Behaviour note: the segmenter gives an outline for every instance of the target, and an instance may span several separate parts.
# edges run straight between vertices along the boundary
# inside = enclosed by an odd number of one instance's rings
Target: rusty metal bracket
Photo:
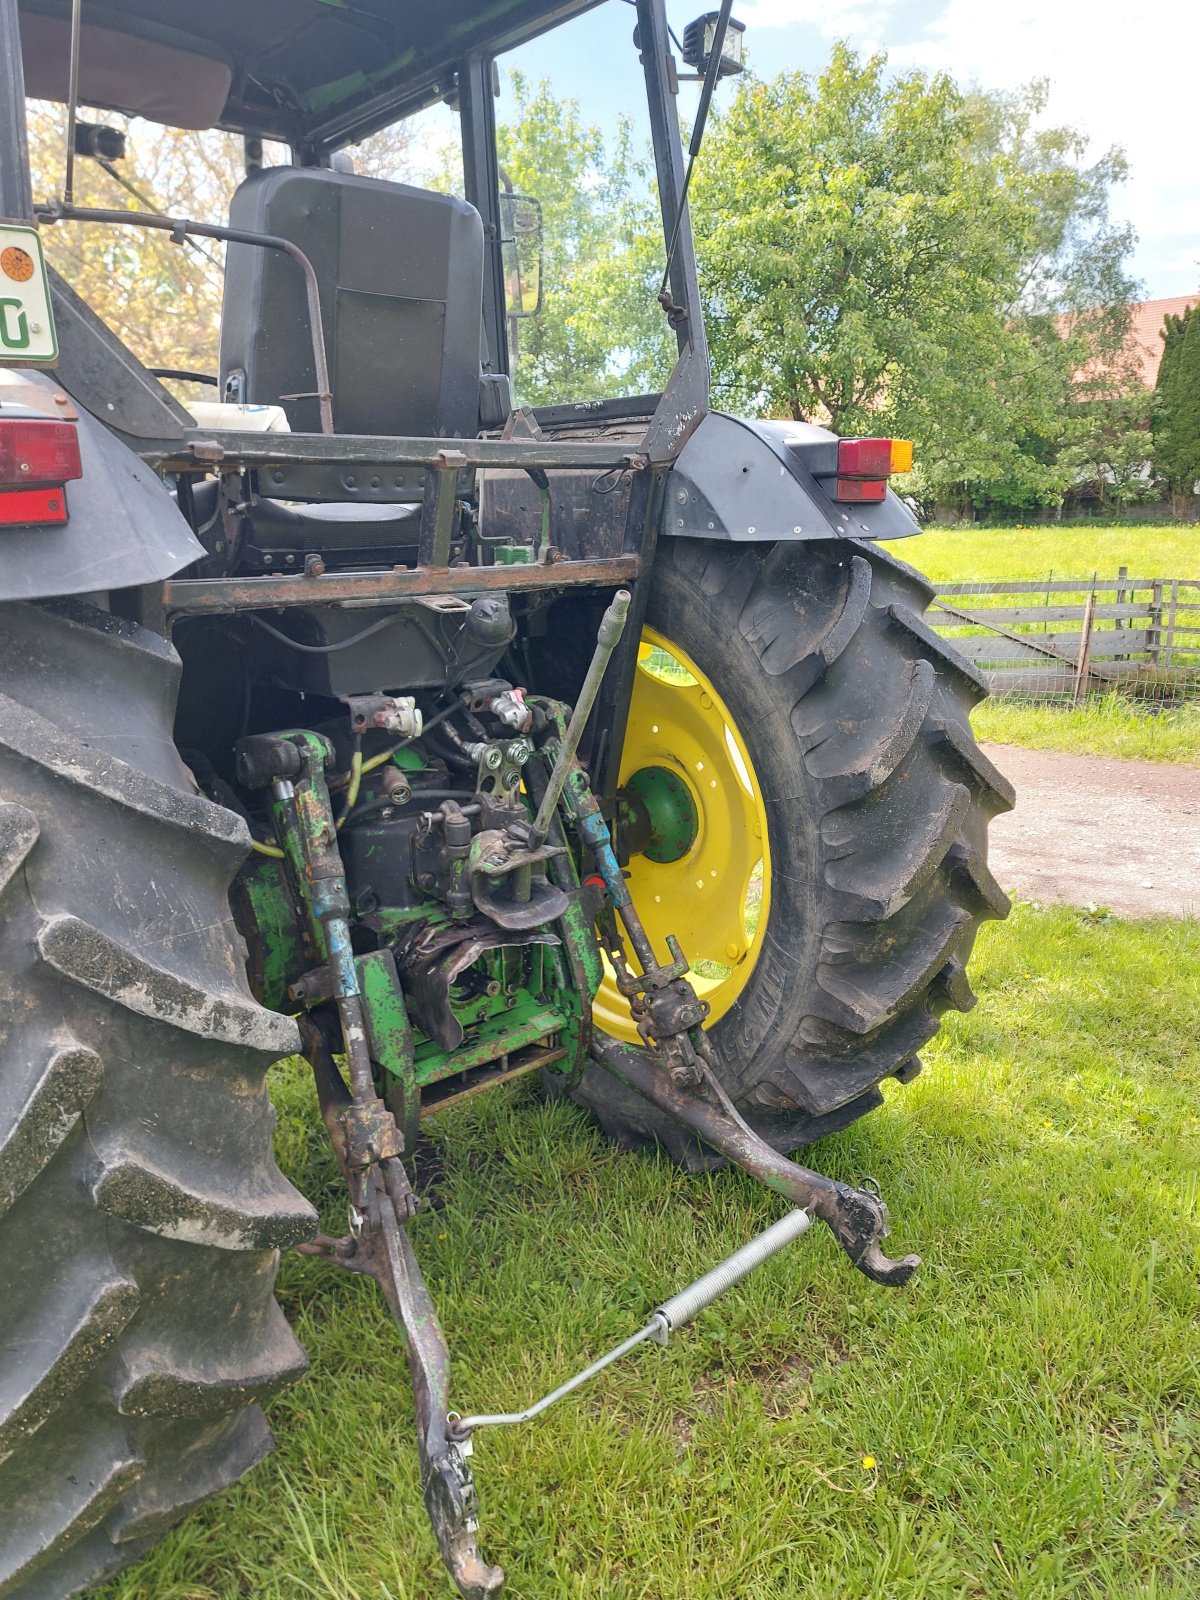
[[[359,1234],[338,1240],[323,1236],[300,1248],[302,1253],[323,1258],[350,1271],[375,1277],[404,1338],[414,1394],[421,1482],[427,1513],[446,1567],[464,1600],[486,1600],[499,1594],[504,1582],[503,1570],[482,1560],[477,1545],[477,1496],[468,1460],[469,1446],[452,1437],[449,1416],[449,1354],[428,1288],[403,1225],[410,1213],[408,1183],[399,1160],[389,1159],[371,1169]]]
[[[471,596],[495,592],[511,593],[577,587],[602,587],[636,579],[642,567],[638,556],[623,555],[592,560],[562,560],[551,567],[515,566],[416,568],[395,567],[381,571],[326,573],[319,563],[306,562],[304,574],[221,578],[172,578],[162,584],[163,606],[169,618],[189,614],[231,614],[243,611],[348,602],[381,606],[437,595],[454,594]]]
[[[879,1194],[866,1187],[858,1189],[815,1172],[778,1153],[748,1126],[708,1071],[698,1087],[680,1084],[653,1053],[596,1033],[593,1038],[593,1057],[603,1068],[677,1122],[690,1129],[715,1150],[802,1209],[810,1211],[825,1221],[854,1265],[871,1280],[886,1286],[903,1286],[921,1263],[918,1256],[909,1254],[896,1261],[884,1255],[879,1242],[888,1234],[888,1212]]]

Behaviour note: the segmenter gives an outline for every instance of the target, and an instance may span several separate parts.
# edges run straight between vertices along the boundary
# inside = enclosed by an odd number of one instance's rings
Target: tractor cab
[[[55,225],[173,227],[177,243],[217,238],[227,249],[220,334],[202,397],[181,403],[172,377],[153,375],[121,351],[122,384],[137,402],[106,418],[145,455],[148,442],[199,428],[206,436],[266,429],[277,449],[240,514],[236,570],[246,576],[375,562],[416,564],[450,549],[431,502],[442,477],[387,452],[388,460],[353,460],[280,440],[279,434],[445,442],[548,434],[624,444],[603,463],[593,456],[555,479],[561,492],[542,531],[545,493],[517,463],[463,463],[452,480],[474,505],[487,544],[519,562],[550,548],[572,557],[616,555],[623,547],[630,480],[624,456],[646,448],[663,461],[676,454],[708,410],[708,361],[684,196],[686,170],[678,133],[682,92],[704,97],[717,13],[685,27],[686,59],[676,62],[662,3],[512,1],[484,13],[470,4],[392,6],[277,0],[251,8],[227,2],[201,8],[180,29],[176,10],[150,1],[82,10],[73,52],[71,0],[23,0],[15,9],[27,95],[70,103],[63,194],[33,196],[23,170],[0,168],[0,215],[36,217],[53,250]],[[517,77],[589,64],[599,44],[607,55],[602,114],[625,118],[654,156],[654,177],[643,167],[642,295],[659,342],[656,393],[632,386],[620,326],[608,327],[612,355],[593,361],[578,393],[566,372],[539,417],[524,403],[528,391],[544,401],[547,385],[521,381],[541,336],[532,327],[544,306],[544,217],[557,215],[554,169],[532,174],[543,194],[517,192],[497,144],[497,123]],[[227,216],[144,217],[139,206],[81,206],[75,176],[92,160],[137,192],[137,173],[122,171],[124,139],[112,112],[188,130],[221,130],[244,141],[245,175],[228,200]],[[65,326],[60,379],[92,414],[107,407],[117,363],[68,285],[55,283],[56,319]],[[366,176],[355,170],[361,148],[382,130],[410,130],[418,151],[434,137],[440,171]],[[220,475],[180,481],[182,505],[194,527],[222,521]],[[601,469],[615,474],[602,543],[578,537],[596,502],[590,487]],[[569,303],[562,282],[549,286],[560,323],[588,313],[585,285]],[[738,67],[741,34],[730,25],[712,80]],[[210,558],[207,574],[230,566]]]
[[[654,146],[662,227],[674,236],[669,291],[677,346],[702,344],[691,250],[679,213],[683,168],[678,136],[679,73],[641,39],[670,48],[665,15],[595,0],[515,0],[482,13],[472,5],[328,5],[322,0],[275,0],[249,8],[228,2],[204,7],[180,29],[175,8],[151,2],[82,9],[77,57],[71,56],[71,0],[21,0],[17,14],[27,96],[71,103],[64,195],[30,196],[23,172],[6,173],[0,215],[29,216],[36,197],[43,222],[82,215],[72,181],[77,163],[95,158],[110,166],[124,144],[120,129],[79,116],[78,107],[141,117],[182,130],[222,130],[244,139],[247,177],[228,202],[229,263],[220,349],[220,403],[282,404],[293,431],[324,432],[305,282],[296,266],[245,236],[286,238],[311,262],[319,286],[333,432],[463,438],[504,425],[512,410],[511,368],[517,323],[541,308],[541,207],[538,196],[517,194],[496,149],[497,104],[512,71],[553,70],[564,54],[577,64],[603,39],[607,82],[598,109],[610,119],[630,114],[639,139]],[[414,127],[425,138],[435,119],[449,170],[429,184],[355,174],[355,151],[381,129]],[[690,78],[702,82],[704,29],[693,24]],[[648,282],[665,262],[665,234],[647,268]],[[613,328],[613,352],[619,366],[620,330]]]

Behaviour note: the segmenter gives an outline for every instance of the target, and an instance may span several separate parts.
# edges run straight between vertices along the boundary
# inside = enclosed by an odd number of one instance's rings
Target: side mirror
[[[543,224],[541,202],[531,197],[502,191],[499,198],[502,258],[508,318],[535,317],[542,309]]]

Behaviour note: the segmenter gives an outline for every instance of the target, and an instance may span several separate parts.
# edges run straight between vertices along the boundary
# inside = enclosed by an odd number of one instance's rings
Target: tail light
[[[883,438],[862,438],[858,439],[843,439],[838,442],[838,477],[867,479],[885,478],[889,475],[911,471],[913,456],[912,441]]]
[[[886,498],[887,486],[886,479],[874,480],[839,477],[835,481],[833,498],[838,502],[871,503],[881,502]]]
[[[885,499],[889,475],[911,471],[913,457],[912,441],[883,438],[840,439],[837,446],[837,474],[833,499],[840,502],[880,502]]]
[[[0,526],[64,524],[68,519],[65,484],[83,477],[78,433],[74,423],[54,418],[0,417]]]

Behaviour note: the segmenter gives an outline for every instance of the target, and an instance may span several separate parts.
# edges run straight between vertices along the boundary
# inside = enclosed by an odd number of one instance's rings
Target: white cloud
[[[1191,0],[1161,0],[1137,10],[1110,0],[950,0],[919,42],[895,48],[890,55],[894,64],[946,69],[960,82],[975,79],[988,89],[1011,88],[1038,76],[1051,80],[1049,120],[1073,125],[1090,136],[1093,155],[1116,143],[1126,150],[1130,167],[1130,183],[1114,196],[1114,212],[1132,219],[1142,242],[1136,264],[1152,296],[1188,292],[1200,281],[1200,188],[1194,174],[1195,63],[1200,50],[1200,8]]]
[[[861,39],[865,36],[882,36],[886,20],[894,9],[894,0],[768,0],[767,0],[739,0],[734,14],[751,31],[800,25],[814,28],[825,38],[834,39],[852,34]]]

